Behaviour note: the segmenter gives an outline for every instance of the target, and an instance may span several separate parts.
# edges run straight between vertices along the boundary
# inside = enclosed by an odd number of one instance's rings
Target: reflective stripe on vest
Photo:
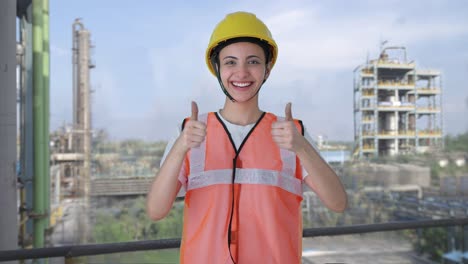
[[[271,123],[277,120],[275,115],[267,114],[255,125],[240,147],[239,151],[234,148],[233,143],[221,120],[213,113],[198,116],[198,120],[207,124],[207,135],[204,142],[199,147],[191,149],[188,154],[189,172],[185,201],[184,222],[181,251],[181,263],[232,263],[231,256],[236,263],[301,263],[302,220],[300,203],[302,199],[302,171],[295,153],[278,148],[271,138]],[[231,244],[227,245],[229,235]],[[297,120],[296,127],[301,128]],[[234,176],[234,186],[232,182]]]
[[[302,182],[294,176],[296,169],[296,157],[295,153],[284,149],[280,149],[281,159],[283,163],[282,171],[280,172],[271,170],[253,169],[236,169],[236,174],[235,183],[244,184],[262,184],[279,187],[287,191],[297,195],[302,196]],[[190,159],[190,177],[188,178],[187,191],[208,186],[215,184],[230,184],[232,179],[232,169],[205,171],[205,165],[206,139],[200,146],[191,150]],[[199,121],[207,124],[207,114],[199,115]]]
[[[291,175],[287,175],[277,171],[254,169],[238,169],[236,171],[235,183],[242,184],[261,184],[279,187],[298,196],[302,196],[302,182],[298,179]],[[223,170],[214,170],[192,174],[189,176],[187,191],[205,187],[216,184],[230,184],[232,179],[232,169],[227,169]]]

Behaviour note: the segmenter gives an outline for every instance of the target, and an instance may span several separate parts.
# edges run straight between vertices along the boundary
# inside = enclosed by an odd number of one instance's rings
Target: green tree
[[[169,238],[180,238],[182,233],[183,209],[183,204],[179,202],[175,203],[172,209],[164,219],[156,222],[152,221],[147,217],[145,207],[146,200],[143,196],[134,200],[123,202],[117,206],[103,210],[98,211],[96,215],[96,220],[93,229],[93,237],[96,243],[112,243],[133,241],[140,240],[151,240]],[[178,250],[155,250],[130,253],[123,253],[116,257],[115,254],[99,256],[92,259],[93,261],[107,263],[177,263],[179,254]]]
[[[445,138],[445,150],[448,152],[464,152],[468,153],[468,132],[465,132],[465,133],[454,136],[448,135]]]

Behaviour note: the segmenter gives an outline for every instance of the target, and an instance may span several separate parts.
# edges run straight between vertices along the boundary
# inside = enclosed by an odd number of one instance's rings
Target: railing
[[[401,68],[413,68],[415,67],[415,63],[413,62],[407,63],[402,61],[396,60],[384,60],[380,59],[378,60],[372,60],[369,62],[373,63],[376,61],[379,68],[380,67],[384,67]]]
[[[370,90],[368,89],[364,89],[362,92],[362,96],[364,97],[368,96],[366,97],[373,97],[375,94],[373,90],[368,91]]]
[[[419,112],[417,113],[424,112],[429,113],[427,112],[434,113],[438,113],[442,110],[440,108],[436,107],[418,107],[415,109]]]
[[[372,118],[363,118],[361,122],[362,123],[373,123],[374,122],[374,118],[370,117]]]
[[[379,80],[377,84],[379,85],[377,86],[392,86],[409,87],[414,88],[415,83],[413,82],[402,81],[388,80]]]
[[[180,248],[180,239],[163,239],[161,240],[155,240],[115,243],[64,246],[47,248],[30,249],[8,250],[0,251],[0,261],[6,261],[30,259],[37,259],[57,257],[72,258],[77,257],[127,252],[153,250]],[[359,234],[377,232],[395,231],[409,229],[456,226],[463,226],[464,229],[468,224],[468,218],[454,218],[450,219],[428,220],[391,222],[375,224],[356,225],[339,227],[311,228],[303,229],[303,237],[333,236],[342,235]]]
[[[442,136],[442,132],[443,131],[435,129],[437,130],[426,130],[418,131],[418,136],[421,137],[432,136],[430,137],[437,136]]]
[[[431,95],[436,94],[440,94],[441,91],[440,88],[434,87],[432,88],[417,88],[416,90],[418,94],[427,94]],[[414,92],[409,92],[412,93]]]
[[[362,149],[363,151],[367,152],[371,152],[375,151],[375,146],[371,145],[364,145]]]
[[[402,131],[382,130],[377,134],[379,137],[394,136],[408,137],[412,137],[416,136],[416,131],[414,130]],[[442,132],[439,130],[420,130],[422,131],[418,131],[417,135],[420,137],[429,137],[427,136],[433,137],[442,136]],[[370,132],[366,134],[363,133],[363,135],[370,136],[375,135],[375,134],[371,134],[371,132]]]

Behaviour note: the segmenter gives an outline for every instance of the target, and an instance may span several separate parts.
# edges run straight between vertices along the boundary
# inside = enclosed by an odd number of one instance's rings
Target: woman
[[[183,121],[182,130],[175,140],[169,143],[158,174],[148,193],[147,204],[148,216],[157,221],[167,215],[181,187],[186,190],[184,214],[184,226],[181,249],[181,263],[301,263],[302,219],[301,212],[302,182],[316,192],[326,206],[334,211],[341,212],[346,208],[347,200],[343,186],[334,172],[311,145],[300,121],[292,118],[290,102],[286,105],[284,119],[259,109],[259,90],[268,78],[277,59],[278,49],[267,26],[253,14],[245,12],[229,13],[214,29],[206,53],[206,61],[209,69],[217,78],[226,97],[224,107],[217,112],[198,115],[198,105],[192,101],[192,115]]]

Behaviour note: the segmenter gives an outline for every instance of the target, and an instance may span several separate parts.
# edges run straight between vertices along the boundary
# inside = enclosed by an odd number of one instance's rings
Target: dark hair
[[[263,50],[265,54],[265,58],[266,64],[271,61],[272,55],[272,49],[270,45],[265,41],[258,38],[250,37],[240,37],[236,38],[233,38],[219,43],[212,51],[210,55],[210,59],[212,63],[214,62],[218,62],[219,64],[219,52],[225,47],[231,44],[241,42],[248,42],[256,44],[260,46]],[[212,67],[216,69],[215,65]]]

